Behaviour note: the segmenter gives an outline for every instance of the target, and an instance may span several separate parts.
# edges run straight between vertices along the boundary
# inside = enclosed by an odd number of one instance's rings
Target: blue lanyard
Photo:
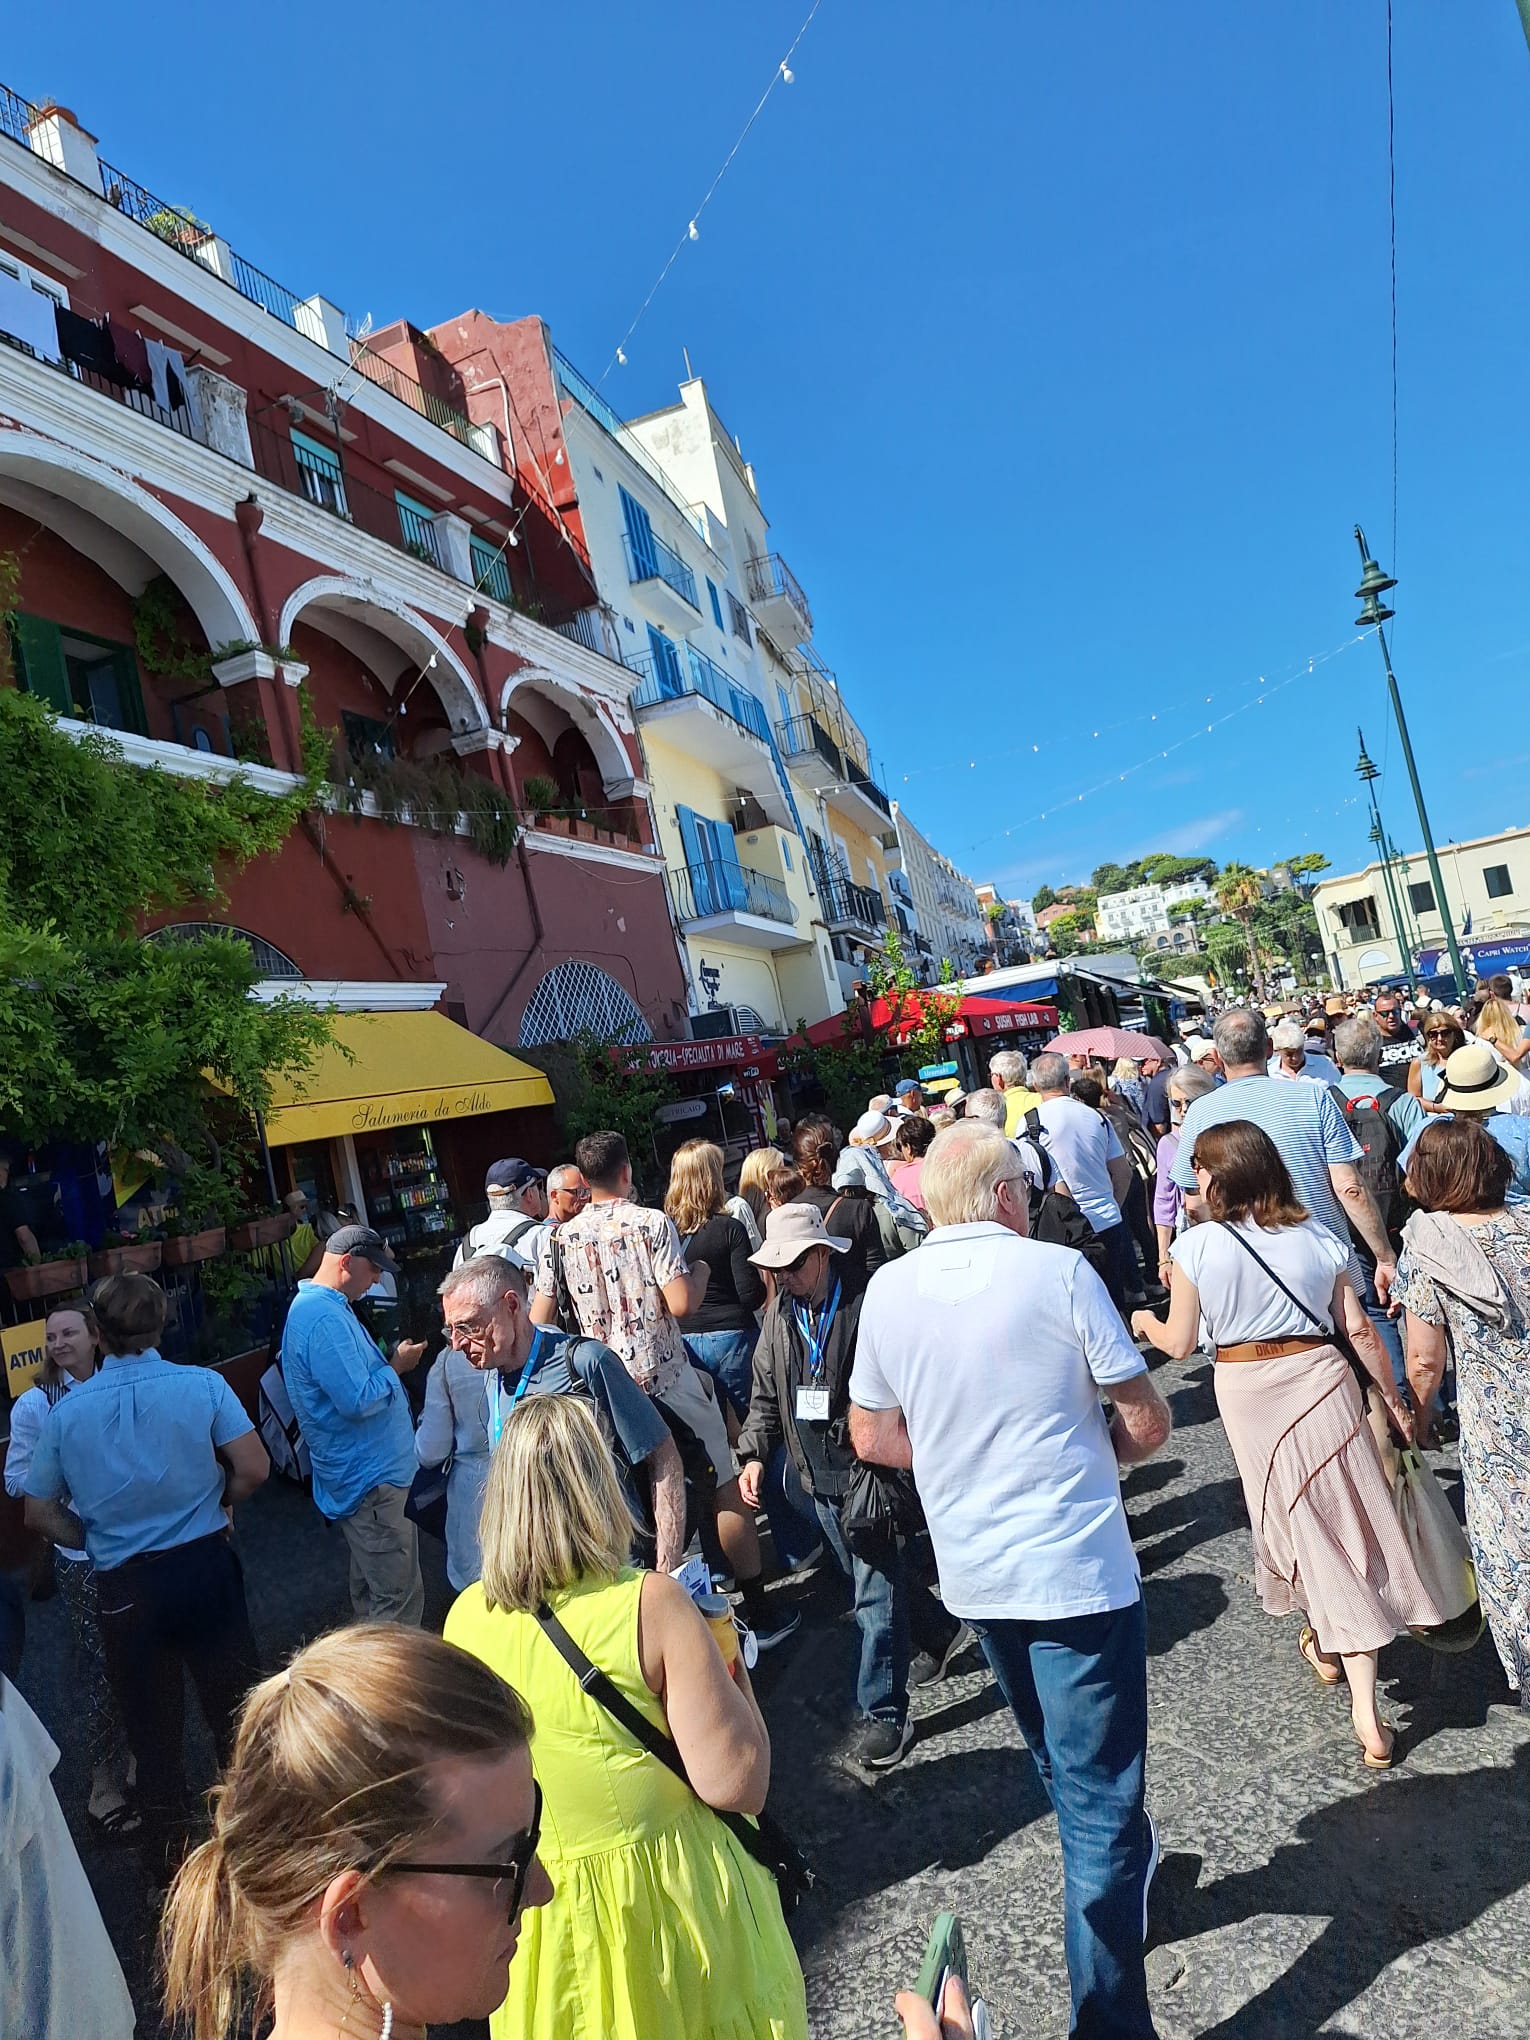
[[[795,1307],[798,1325],[808,1349],[808,1372],[814,1384],[822,1381],[824,1366],[824,1351],[840,1298],[841,1289],[840,1280],[836,1277],[831,1292],[819,1310],[816,1329],[805,1306],[799,1302]]]
[[[511,1414],[526,1392],[541,1357],[544,1340],[544,1327],[538,1327],[535,1333],[532,1348],[518,1380],[510,1405]],[[491,1449],[498,1446],[507,1419],[503,1406],[501,1392],[501,1378],[496,1371],[493,1380],[493,1391],[489,1408],[488,1426]]]

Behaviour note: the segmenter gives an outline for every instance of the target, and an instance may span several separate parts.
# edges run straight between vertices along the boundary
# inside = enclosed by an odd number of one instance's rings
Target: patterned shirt
[[[582,1333],[614,1349],[635,1381],[650,1394],[662,1395],[679,1380],[689,1361],[679,1328],[664,1302],[662,1288],[688,1271],[677,1229],[664,1213],[616,1199],[593,1202],[557,1229],[556,1240],[565,1278]],[[536,1291],[539,1296],[556,1299],[556,1274],[551,1253],[539,1256]]]

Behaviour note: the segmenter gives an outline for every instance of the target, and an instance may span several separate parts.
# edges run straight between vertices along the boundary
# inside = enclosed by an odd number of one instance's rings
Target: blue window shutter
[[[658,565],[649,513],[622,487],[620,494],[625,527],[631,553],[634,578],[639,580],[656,578]]]
[[[709,576],[706,583],[709,595],[711,608],[717,628],[721,631],[724,627],[718,589]]]
[[[676,699],[684,690],[677,649],[670,639],[653,625],[648,625],[648,635],[656,682],[662,695]]]
[[[781,848],[786,871],[790,873],[794,871],[794,864],[789,840],[783,835],[781,839]]]
[[[677,809],[684,860],[688,869],[694,908],[699,915],[715,911],[709,855],[710,843],[707,833],[709,826],[706,819],[682,804]]]

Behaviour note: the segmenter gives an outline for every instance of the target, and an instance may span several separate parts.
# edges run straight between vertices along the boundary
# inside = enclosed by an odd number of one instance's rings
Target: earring
[[[393,2005],[388,2001],[384,2001],[382,2022],[379,2035],[379,2040],[391,2040],[394,2016]]]
[[[343,1966],[348,1973],[354,1966],[354,1958],[350,1949],[346,1948],[342,1950],[341,1958]]]

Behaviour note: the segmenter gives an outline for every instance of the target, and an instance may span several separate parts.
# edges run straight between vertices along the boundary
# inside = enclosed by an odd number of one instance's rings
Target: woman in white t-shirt
[[[1442,1621],[1399,1527],[1378,1447],[1352,1367],[1332,1338],[1340,1322],[1383,1398],[1399,1434],[1412,1437],[1412,1418],[1394,1385],[1390,1363],[1347,1274],[1348,1244],[1314,1222],[1297,1200],[1287,1169],[1269,1135],[1249,1122],[1232,1121],[1199,1132],[1192,1158],[1199,1192],[1214,1222],[1193,1227],[1174,1243],[1170,1311],[1166,1325],[1144,1310],[1134,1314],[1133,1331],[1173,1357],[1184,1358],[1195,1346],[1202,1316],[1216,1349],[1217,1404],[1240,1474],[1253,1531],[1256,1583],[1269,1613],[1305,1612],[1300,1651],[1322,1684],[1349,1683],[1354,1727],[1369,1769],[1390,1766],[1395,1735],[1376,1710],[1378,1650],[1404,1629]]]

